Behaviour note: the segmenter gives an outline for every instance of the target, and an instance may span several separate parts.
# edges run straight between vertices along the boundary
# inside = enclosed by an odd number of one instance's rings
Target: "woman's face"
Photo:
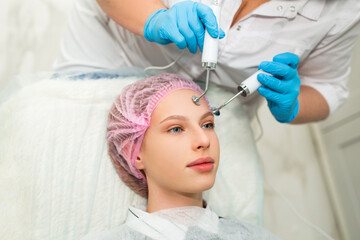
[[[200,95],[192,90],[182,89],[173,92],[166,96],[158,105],[152,113],[150,125],[145,134],[136,164],[137,168],[145,171],[149,188],[155,188],[159,190],[184,194],[193,193],[199,193],[212,187],[214,183],[219,160],[219,144],[217,136],[214,130],[214,117],[205,101],[201,98],[201,105],[196,105],[192,100],[193,95]],[[203,162],[209,162],[203,164],[190,166],[196,160]]]

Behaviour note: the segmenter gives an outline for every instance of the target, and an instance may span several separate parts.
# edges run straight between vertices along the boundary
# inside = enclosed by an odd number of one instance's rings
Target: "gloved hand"
[[[198,45],[202,52],[205,33],[204,24],[211,37],[217,38],[219,33],[216,17],[211,8],[201,3],[189,1],[184,1],[176,4],[168,10],[164,9],[159,10],[151,14],[146,20],[143,31],[145,38],[149,41],[161,44],[167,44],[174,42],[180,50],[187,47],[191,53],[196,53]],[[225,33],[220,29],[220,38],[224,37]]]
[[[258,87],[258,92],[267,99],[269,109],[278,122],[285,123],[291,122],[297,116],[299,109],[299,102],[298,97],[300,89],[300,79],[298,75],[297,68],[299,62],[299,58],[297,55],[290,53],[285,53],[274,56],[273,62],[263,61],[258,68],[274,76],[270,76],[266,74],[258,74],[258,81],[264,86]]]

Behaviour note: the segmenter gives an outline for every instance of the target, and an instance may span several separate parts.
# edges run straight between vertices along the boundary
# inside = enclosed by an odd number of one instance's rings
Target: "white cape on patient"
[[[208,205],[204,208],[193,206],[181,207],[162,210],[152,213],[146,213],[146,206],[130,206],[128,210],[128,215],[124,224],[114,229],[106,231],[88,234],[81,240],[101,240],[130,239],[157,239],[161,240],[166,239],[178,240],[187,239],[229,239],[247,240],[252,239],[256,240],[279,239],[271,233],[260,227],[241,222],[236,219],[227,219],[219,217]]]

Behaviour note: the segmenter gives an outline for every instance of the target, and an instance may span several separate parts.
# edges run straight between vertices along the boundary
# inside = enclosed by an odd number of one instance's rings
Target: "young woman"
[[[107,135],[110,156],[118,174],[124,182],[135,192],[148,199],[146,206],[129,206],[127,219],[123,225],[113,230],[86,235],[85,239],[233,239],[277,239],[272,234],[259,227],[249,225],[234,219],[225,219],[218,216],[202,198],[202,192],[211,188],[214,184],[219,161],[219,143],[214,128],[214,117],[206,97],[201,98],[201,105],[197,105],[192,101],[192,96],[198,96],[203,92],[194,82],[174,74],[161,74],[138,81],[126,87],[116,99],[109,113]]]

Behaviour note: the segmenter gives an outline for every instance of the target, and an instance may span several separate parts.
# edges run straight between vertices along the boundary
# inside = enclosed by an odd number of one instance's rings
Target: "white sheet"
[[[75,80],[64,77],[53,79],[46,77],[33,82],[22,78],[17,85],[20,89],[7,95],[0,108],[0,235],[5,239],[78,239],[90,231],[98,231],[118,226],[125,220],[127,207],[131,204],[144,204],[145,200],[135,194],[123,184],[115,172],[108,156],[105,135],[107,114],[114,98],[124,86],[141,77],[128,77],[135,74],[127,74],[110,79],[113,75],[82,75]],[[255,224],[262,224],[263,187],[257,152],[247,118],[239,102],[233,102],[224,109],[216,120],[216,128],[220,141],[221,153],[219,170],[214,188],[205,193],[205,197],[215,212],[224,217],[234,216],[244,221]],[[211,103],[217,106],[233,94],[211,86],[208,96]]]

